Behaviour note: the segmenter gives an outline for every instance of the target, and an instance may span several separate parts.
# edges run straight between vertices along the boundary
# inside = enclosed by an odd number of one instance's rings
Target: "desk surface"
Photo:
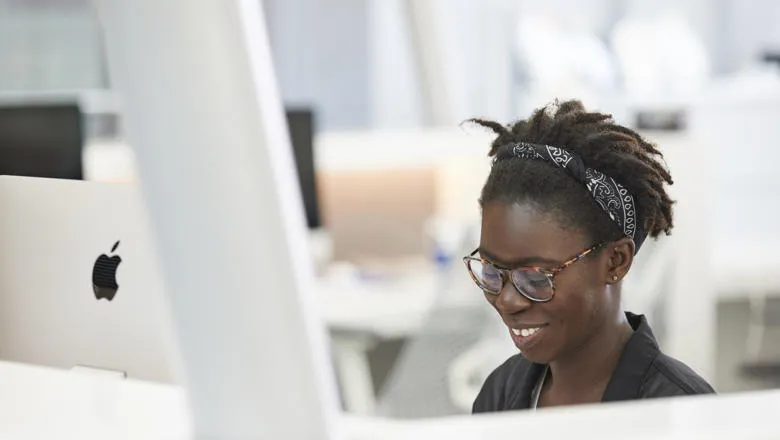
[[[773,417],[780,404],[780,390],[769,392],[633,402],[629,404],[595,405],[529,412],[407,421],[346,416],[340,420],[347,440],[445,438],[451,440],[513,438],[520,433],[529,438],[561,439],[588,438],[597,433],[600,440],[623,439],[629,431],[633,439],[772,439],[780,438],[780,426]],[[186,394],[182,388],[4,362],[0,364],[0,438],[157,439],[181,439],[190,437],[190,417],[187,409]]]
[[[326,322],[331,330],[371,333],[383,339],[402,338],[411,334],[422,325],[434,302],[436,289],[436,274],[431,271],[418,273],[392,281],[365,282],[352,279],[324,279],[320,281],[318,293]]]

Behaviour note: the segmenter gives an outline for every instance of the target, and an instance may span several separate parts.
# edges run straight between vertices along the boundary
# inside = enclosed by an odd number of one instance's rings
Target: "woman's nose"
[[[527,298],[518,292],[513,284],[510,280],[506,280],[496,300],[495,305],[502,314],[514,314],[522,311],[531,306],[531,301]]]

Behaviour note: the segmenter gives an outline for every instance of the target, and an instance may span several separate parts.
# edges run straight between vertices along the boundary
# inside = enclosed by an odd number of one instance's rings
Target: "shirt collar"
[[[629,324],[635,330],[625,346],[603,396],[602,402],[613,401],[630,400],[639,398],[644,379],[648,370],[660,351],[654,335],[644,315],[637,315],[627,312],[626,314]]]

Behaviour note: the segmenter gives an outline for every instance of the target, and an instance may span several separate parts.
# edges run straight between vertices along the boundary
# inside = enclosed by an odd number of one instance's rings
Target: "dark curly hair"
[[[521,120],[507,126],[489,120],[473,119],[469,121],[493,130],[497,135],[490,148],[489,156],[494,157],[505,148],[512,148],[514,143],[525,142],[560,147],[579,154],[587,167],[596,169],[615,179],[632,193],[637,204],[638,220],[648,235],[655,238],[662,232],[669,234],[673,225],[672,202],[663,184],[672,184],[673,180],[658,149],[635,132],[614,122],[611,115],[587,111],[578,99],[554,103],[536,110],[528,120]],[[584,187],[562,169],[544,161],[512,158],[495,162],[480,195],[480,206],[496,201],[507,203],[530,203],[545,213],[554,215],[562,226],[577,229],[594,242],[609,241],[623,237],[623,232],[597,204]]]

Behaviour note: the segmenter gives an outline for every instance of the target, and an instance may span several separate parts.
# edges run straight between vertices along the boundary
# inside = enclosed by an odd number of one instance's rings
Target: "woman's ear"
[[[624,278],[630,269],[633,262],[635,250],[635,242],[630,238],[624,237],[608,245],[606,250],[608,255],[607,279],[606,284],[616,284]]]

